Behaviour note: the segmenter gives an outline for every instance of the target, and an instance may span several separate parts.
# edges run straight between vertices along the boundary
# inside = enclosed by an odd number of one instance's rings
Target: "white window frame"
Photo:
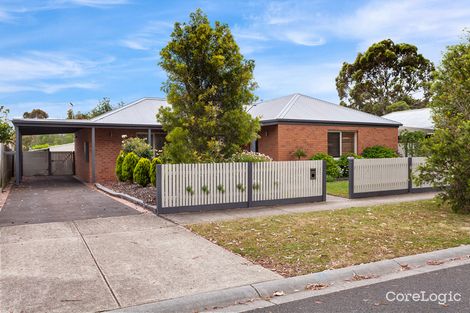
[[[357,131],[343,131],[331,130],[333,131],[328,131],[328,135],[330,133],[339,133],[339,146],[340,156],[344,155],[343,154],[342,145],[342,137],[343,139],[342,133],[344,132],[349,133],[353,133],[354,135],[354,153],[357,154]],[[340,157],[335,157],[338,158]]]

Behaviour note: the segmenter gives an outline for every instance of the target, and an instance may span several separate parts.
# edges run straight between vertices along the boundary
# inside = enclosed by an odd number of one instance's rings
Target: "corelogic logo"
[[[436,302],[441,305],[445,305],[451,302],[460,302],[463,296],[459,293],[453,293],[452,291],[445,293],[427,293],[426,291],[422,291],[414,293],[403,293],[390,291],[386,293],[386,297],[387,301],[392,302]]]

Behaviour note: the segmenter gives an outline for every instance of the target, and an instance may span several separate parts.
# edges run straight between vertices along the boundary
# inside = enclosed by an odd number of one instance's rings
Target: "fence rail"
[[[426,158],[420,157],[409,157],[407,158],[362,159],[349,159],[349,198],[356,198],[386,195],[429,191],[434,189],[431,184],[417,185],[414,180],[414,176],[418,174],[418,167],[426,162]]]
[[[285,162],[235,163],[187,164],[168,164],[158,165],[156,174],[157,204],[158,213],[167,213],[218,209],[287,203],[324,201],[326,197],[326,184],[325,165],[323,161],[289,161]]]

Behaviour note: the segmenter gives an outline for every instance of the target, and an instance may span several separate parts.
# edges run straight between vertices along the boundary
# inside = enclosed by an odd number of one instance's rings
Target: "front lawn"
[[[348,180],[343,180],[339,181],[327,182],[327,194],[347,198],[349,197],[349,185]]]
[[[249,218],[215,223],[191,225],[190,229],[200,235],[252,261],[277,272],[284,276],[294,276],[353,265],[458,246],[462,244],[470,244],[470,215],[459,215],[451,212],[449,208],[440,206],[435,200],[428,200],[376,206],[346,209],[334,211],[315,212],[258,218]]]

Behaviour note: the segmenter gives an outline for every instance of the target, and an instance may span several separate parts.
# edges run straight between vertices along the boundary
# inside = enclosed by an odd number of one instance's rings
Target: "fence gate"
[[[50,157],[51,175],[57,176],[62,175],[74,175],[74,152],[51,152]]]
[[[38,150],[36,151],[27,151],[23,152],[23,176],[44,176],[49,175],[49,150]]]

